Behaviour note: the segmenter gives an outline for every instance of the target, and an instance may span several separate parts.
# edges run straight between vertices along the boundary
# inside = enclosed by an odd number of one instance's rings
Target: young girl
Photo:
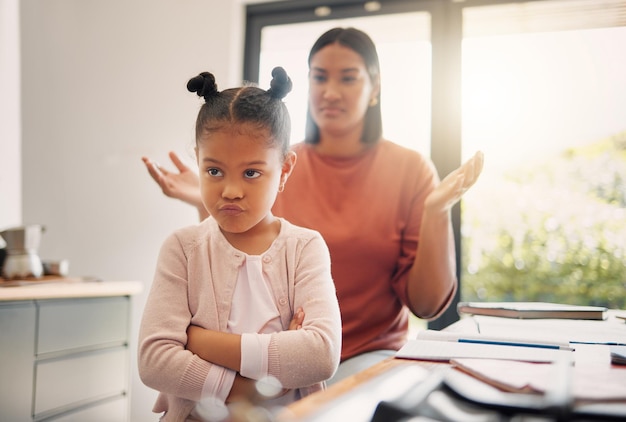
[[[319,233],[293,225],[272,215],[271,210],[278,193],[282,191],[296,161],[296,155],[289,150],[290,119],[282,98],[291,90],[291,82],[282,68],[274,68],[270,90],[249,86],[218,91],[213,74],[203,73],[189,81],[187,88],[205,98],[196,121],[196,149],[202,201],[211,216],[198,225],[180,229],[168,237],[161,248],[155,275],[140,327],[138,360],[140,377],[146,385],[160,392],[153,411],[164,412],[163,421],[219,419],[228,413],[223,404],[239,399],[254,400],[259,394],[256,381],[277,380],[281,389],[278,397],[269,399],[271,403],[286,403],[323,388],[323,382],[334,374],[339,362],[341,347],[341,322],[330,266],[329,251]],[[198,329],[197,341],[188,344],[188,332]]]

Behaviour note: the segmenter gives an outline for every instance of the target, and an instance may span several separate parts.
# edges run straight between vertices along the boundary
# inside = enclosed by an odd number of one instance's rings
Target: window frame
[[[275,2],[251,4],[246,6],[246,17],[243,80],[257,83],[260,64],[261,32],[265,26],[373,16],[407,12],[429,12],[431,16],[432,67],[431,122],[431,158],[441,179],[460,166],[462,157],[461,74],[463,27],[462,15],[464,7],[518,3],[541,0],[399,0],[379,1],[380,9],[373,12],[366,11],[363,5],[369,2],[362,0],[288,0]],[[452,209],[451,214],[456,256],[456,271],[459,287],[448,309],[438,318],[428,322],[428,328],[440,330],[460,319],[456,309],[460,300],[461,284],[461,203],[457,203]],[[328,6],[333,10],[331,15],[322,17],[316,16],[315,9],[321,6]]]

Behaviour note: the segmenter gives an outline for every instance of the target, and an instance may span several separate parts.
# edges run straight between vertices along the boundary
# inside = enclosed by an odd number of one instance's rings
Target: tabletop
[[[304,398],[292,404],[281,412],[278,419],[282,422],[301,421],[309,422],[343,420],[373,422],[379,403],[397,401],[412,391],[413,396],[433,391],[442,381],[440,374],[446,374],[444,378],[450,376],[450,385],[456,385],[468,396],[474,396],[481,400],[498,400],[523,406],[534,406],[541,396],[540,405],[545,405],[545,397],[552,393],[551,387],[542,394],[523,395],[504,391],[492,383],[486,383],[467,373],[453,368],[450,363],[396,358],[392,357],[335,384],[325,390]],[[469,333],[509,334],[513,332],[560,340],[574,341],[574,365],[565,369],[570,375],[570,379],[561,383],[571,395],[568,399],[568,411],[574,408],[588,415],[614,413],[626,419],[626,366],[611,365],[610,343],[617,341],[626,342],[626,324],[623,311],[610,311],[606,321],[560,320],[523,320],[506,318],[467,316],[448,327],[445,331]],[[513,380],[515,371],[525,373],[524,367],[518,368],[516,364],[533,365],[527,363],[507,361],[512,363],[500,375]],[[588,397],[582,399],[575,398],[586,392]],[[501,420],[499,416],[495,416],[484,420]],[[609,400],[602,400],[601,397],[613,397]],[[508,399],[519,399],[516,403]],[[575,379],[571,379],[573,370]]]

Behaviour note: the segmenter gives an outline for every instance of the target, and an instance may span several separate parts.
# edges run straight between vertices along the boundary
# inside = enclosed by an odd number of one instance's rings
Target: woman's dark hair
[[[284,156],[288,153],[290,146],[291,121],[287,108],[282,99],[292,90],[292,82],[282,67],[275,67],[272,72],[272,79],[270,87],[267,91],[252,85],[218,91],[214,75],[208,72],[204,72],[188,81],[187,88],[190,92],[194,92],[205,100],[198,114],[196,122],[196,142],[213,132],[218,131],[226,125],[241,124],[253,125],[260,130],[269,130],[269,144],[279,146]]]
[[[369,76],[372,82],[376,82],[379,78],[380,74],[380,68],[378,56],[375,45],[371,38],[364,32],[354,28],[338,28],[331,29],[320,36],[311,48],[308,59],[309,68],[313,57],[319,50],[331,44],[337,43],[354,51],[361,56],[364,62]],[[370,106],[366,112],[364,119],[364,127],[362,137],[362,143],[371,144],[378,142],[382,135],[382,122],[381,111],[380,90],[379,88],[377,104]],[[305,136],[305,142],[310,143],[318,143],[320,137],[319,128],[311,116],[310,105],[307,109]]]

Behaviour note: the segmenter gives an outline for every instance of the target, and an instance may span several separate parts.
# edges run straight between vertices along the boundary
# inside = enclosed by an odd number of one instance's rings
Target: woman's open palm
[[[170,152],[169,156],[176,168],[178,172],[172,172],[162,167],[157,163],[146,157],[141,157],[150,175],[161,188],[164,194],[169,197],[181,200],[193,206],[198,207],[203,206],[200,195],[198,174],[185,165],[179,157],[174,152]]]
[[[434,190],[427,197],[425,203],[425,207],[435,212],[445,212],[451,209],[461,198],[466,191],[474,185],[482,171],[483,167],[484,157],[482,152],[478,151],[475,155],[455,170],[448,174]]]

